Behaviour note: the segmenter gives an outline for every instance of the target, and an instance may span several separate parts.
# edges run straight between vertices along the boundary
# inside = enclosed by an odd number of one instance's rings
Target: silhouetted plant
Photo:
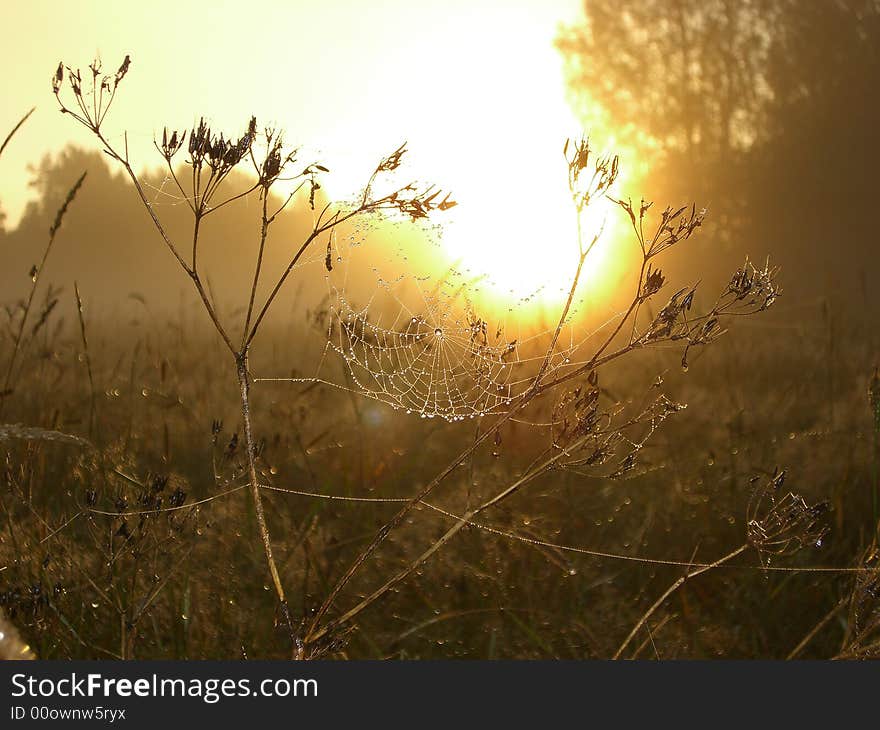
[[[193,215],[191,253],[185,257],[180,246],[170,238],[131,163],[126,134],[122,149],[117,149],[105,136],[104,123],[132,61],[128,55],[115,73],[105,74],[98,60],[92,63],[86,73],[59,63],[51,85],[62,112],[69,115],[93,133],[109,156],[125,169],[167,249],[191,280],[214,327],[231,355],[238,379],[251,491],[258,526],[283,622],[288,627],[296,655],[301,656],[304,649],[292,623],[287,600],[275,560],[257,478],[256,449],[251,423],[250,398],[251,377],[247,366],[250,348],[277,296],[305,252],[322,237],[348,220],[385,211],[396,211],[417,219],[455,205],[448,195],[440,199],[438,190],[407,185],[380,196],[373,196],[373,184],[377,176],[397,170],[406,151],[403,145],[378,163],[357,204],[349,210],[326,204],[318,215],[308,236],[296,246],[287,266],[262,304],[256,302],[266,242],[270,227],[303,187],[309,187],[308,206],[315,210],[318,175],[328,169],[319,163],[308,163],[299,173],[290,169],[297,162],[296,151],[286,151],[281,133],[269,127],[259,132],[255,118],[251,118],[243,135],[229,139],[209,127],[203,118],[190,132],[165,129],[156,146]],[[201,278],[198,259],[201,226],[205,219],[226,205],[256,191],[262,202],[260,235],[246,318],[240,338],[235,337],[220,318]],[[257,179],[249,188],[225,198],[219,194],[222,183],[241,163],[250,163]],[[298,183],[278,209],[269,210],[270,192],[279,180]],[[190,188],[186,190],[175,172],[173,161],[185,145],[191,174]],[[259,137],[265,149],[261,156],[256,149]],[[333,267],[328,256],[327,269]]]
[[[694,205],[665,209],[654,217],[651,202],[612,197],[620,165],[617,156],[596,157],[588,139],[568,141],[563,148],[573,209],[578,225],[575,264],[566,298],[537,357],[531,357],[517,390],[493,401],[492,408],[481,412],[478,401],[465,398],[443,411],[434,401],[431,413],[456,422],[463,414],[485,418],[472,442],[400,507],[332,584],[319,608],[297,629],[275,555],[260,492],[267,489],[316,497],[336,497],[280,488],[261,483],[256,466],[261,448],[253,433],[250,392],[253,381],[248,364],[252,345],[280,292],[307,251],[318,246],[329,274],[334,268],[330,235],[335,228],[356,218],[391,212],[419,220],[456,205],[447,193],[410,184],[383,195],[373,194],[376,177],[398,170],[406,149],[401,146],[377,164],[359,199],[347,207],[317,202],[321,176],[328,169],[315,161],[302,167],[277,129],[261,129],[252,117],[241,134],[228,137],[212,129],[203,119],[190,131],[165,128],[155,144],[171,179],[192,213],[191,236],[185,247],[169,233],[133,167],[125,135],[121,148],[110,143],[104,126],[119,87],[131,67],[128,56],[115,73],[105,74],[97,62],[84,74],[60,63],[51,85],[62,109],[93,134],[109,157],[124,168],[166,248],[188,276],[236,372],[243,429],[243,444],[237,432],[226,438],[219,420],[212,425],[214,484],[231,491],[238,477],[245,477],[281,618],[298,659],[319,656],[343,646],[360,614],[401,584],[467,526],[485,527],[477,520],[553,470],[567,470],[607,479],[620,479],[637,467],[645,445],[667,419],[685,408],[662,392],[663,378],[658,378],[640,402],[625,406],[604,394],[599,385],[602,369],[639,351],[665,346],[678,347],[685,370],[692,350],[715,343],[732,317],[751,316],[771,307],[779,295],[775,267],[744,262],[706,308],[699,305],[696,286],[681,287],[664,297],[667,281],[659,265],[661,255],[689,240],[703,224],[705,212]],[[602,233],[584,230],[585,211],[601,199],[611,200],[627,217],[641,257],[628,305],[594,338],[580,338],[577,352],[560,344],[565,327],[574,327],[574,303],[585,265]],[[236,200],[252,194],[260,198],[260,232],[255,243],[255,265],[240,335],[220,314],[203,281],[199,260],[202,225],[209,216]],[[502,446],[502,429],[539,402],[550,412],[549,437],[540,454],[518,475],[456,515],[428,501],[432,494],[484,445]],[[652,614],[686,580],[728,562],[753,547],[765,560],[820,541],[825,532],[820,520],[823,509],[793,494],[778,495],[783,479],[779,473],[749,506],[746,542],[712,564],[686,564],[688,570],[642,617],[617,652],[618,657]],[[86,493],[91,519],[103,519],[113,537],[95,541],[103,558],[114,562],[117,540],[136,553],[161,547],[154,528],[164,511],[186,505],[182,488],[173,492],[137,480],[137,505],[119,495],[112,509],[98,509],[94,492]],[[414,510],[424,507],[442,514],[453,524],[401,568],[346,609],[336,608],[343,590]],[[358,347],[370,352],[380,376],[389,350],[420,342],[430,349],[432,336],[441,341],[445,333],[414,317],[405,331],[380,330],[366,310],[358,317],[318,318],[338,335],[344,363],[350,370]],[[296,200],[316,212],[311,230],[292,248],[293,254],[263,300],[258,300],[268,233],[276,218]],[[489,378],[484,364],[521,365],[517,342],[493,343],[485,319],[468,311],[467,351],[476,364],[470,378]],[[127,657],[145,609],[137,584],[107,598],[125,623],[120,654]],[[251,168],[253,181],[230,195],[222,186],[238,168]],[[293,185],[276,208],[270,194],[280,182]],[[191,174],[183,176],[174,163],[182,157]],[[374,399],[395,405],[387,393],[374,392]],[[235,462],[243,445],[244,463]]]
[[[49,237],[40,261],[32,266],[30,272],[31,286],[27,298],[13,310],[6,309],[12,342],[12,347],[4,378],[0,386],[0,419],[7,397],[13,393],[15,369],[20,355],[27,344],[29,334],[31,340],[43,326],[57,304],[58,298],[50,291],[39,317],[31,332],[27,333],[26,329],[42,273],[48,259],[57,235],[69,207],[74,200],[86,177],[85,171],[70,189],[61,205],[49,230]],[[30,109],[9,133],[0,147],[0,156],[15,134],[29,118],[35,109]]]

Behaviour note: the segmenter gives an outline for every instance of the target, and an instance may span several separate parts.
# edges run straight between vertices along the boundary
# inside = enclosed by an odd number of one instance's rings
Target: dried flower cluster
[[[848,617],[842,656],[849,658],[872,659],[880,658],[880,547],[876,538],[862,554],[859,565],[863,570],[857,572],[848,601]]]
[[[624,407],[617,402],[601,406],[604,399],[596,371],[591,371],[585,384],[566,391],[553,409],[552,426],[553,447],[565,453],[559,466],[575,471],[604,465],[614,458],[617,465],[604,476],[618,478],[636,468],[639,452],[668,417],[686,408],[684,404],[676,403],[663,394],[650,398],[647,403],[627,417]],[[663,380],[658,380],[652,390],[660,386]]]
[[[780,291],[775,279],[778,272],[778,267],[771,267],[767,261],[763,268],[759,269],[747,260],[743,266],[735,272],[726,291],[724,296],[732,296],[739,306],[756,312],[765,310],[771,306],[779,295]]]
[[[770,557],[791,555],[803,548],[820,546],[828,531],[823,519],[829,510],[828,502],[809,504],[803,497],[792,492],[782,492],[785,479],[785,471],[779,471],[753,492],[747,510],[747,542],[769,563]]]
[[[702,226],[706,213],[705,209],[697,210],[695,204],[690,207],[684,206],[674,210],[670,206],[662,211],[660,220],[651,236],[647,237],[645,230],[647,215],[653,205],[652,201],[641,200],[637,216],[631,200],[609,198],[625,211],[629,218],[645,258],[649,260],[678,243],[691,237],[698,227]]]
[[[563,151],[568,167],[568,184],[576,210],[580,213],[594,200],[607,194],[617,179],[619,168],[619,156],[603,157],[595,157],[592,151],[589,139],[583,138],[574,141],[566,140]]]
[[[119,85],[128,73],[131,63],[130,56],[126,55],[122,63],[115,73],[104,75],[100,61],[96,60],[89,65],[91,76],[90,86],[83,88],[83,73],[78,69],[73,69],[60,62],[52,79],[52,92],[61,105],[62,112],[71,114],[75,118],[94,132],[98,131],[114,99]],[[78,112],[68,108],[60,101],[65,76],[78,107]]]

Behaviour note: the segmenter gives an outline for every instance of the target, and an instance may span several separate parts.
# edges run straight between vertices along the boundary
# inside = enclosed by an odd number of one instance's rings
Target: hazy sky
[[[107,124],[110,135],[127,129],[137,163],[155,165],[158,161],[150,142],[163,125],[189,127],[201,114],[228,131],[240,131],[250,114],[288,130],[287,140],[317,154],[332,172],[326,183],[331,193],[343,194],[363,180],[377,159],[407,139],[411,150],[409,173],[452,190],[460,203],[449,246],[462,252],[473,248],[472,241],[491,235],[523,246],[546,230],[547,210],[566,216],[565,174],[560,151],[565,137],[580,132],[566,102],[561,58],[552,45],[559,25],[581,18],[581,0],[295,0],[287,2],[97,2],[7,2],[3,11],[6,30],[0,58],[5,69],[0,128],[7,130],[31,105],[39,108],[0,161],[0,199],[14,224],[27,198],[27,164],[71,141],[94,148],[86,132],[58,113],[48,82],[59,60],[84,68],[97,52],[111,71],[130,52],[133,65]],[[526,217],[521,196],[528,189],[538,213]]]

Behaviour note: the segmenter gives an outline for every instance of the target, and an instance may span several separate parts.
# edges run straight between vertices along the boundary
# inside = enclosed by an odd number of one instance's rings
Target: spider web
[[[317,374],[311,378],[278,378],[303,382],[324,382],[421,417],[457,421],[503,412],[534,383],[555,330],[558,313],[550,315],[551,326],[535,323],[522,311],[535,293],[503,306],[486,306],[480,279],[461,267],[448,267],[442,275],[419,275],[412,251],[426,245],[443,250],[436,240],[401,246],[395,253],[389,243],[395,236],[385,223],[378,232],[379,241],[368,240],[366,228],[329,243],[328,258],[320,257],[320,266],[333,262],[330,272],[325,270],[327,289],[323,321],[326,343]],[[568,318],[547,372],[574,365],[574,354],[578,346]],[[323,374],[329,358],[337,360],[343,366],[346,383],[342,385]],[[392,273],[385,277],[376,262],[378,257]],[[425,264],[436,271],[444,268],[435,264]]]
[[[387,219],[364,221],[332,237],[325,247],[321,241],[296,266],[298,276],[313,280],[320,271],[326,281],[325,298],[314,314],[325,339],[315,374],[309,377],[259,377],[254,380],[327,384],[420,417],[457,421],[502,413],[535,382],[554,332],[562,304],[550,308],[546,320],[537,324],[534,315],[526,311],[530,302],[540,299],[539,290],[499,305],[497,295],[485,295],[483,278],[459,265],[451,265],[442,250],[439,228],[416,227]],[[598,330],[580,333],[576,342],[572,325],[578,309],[576,301],[551,357],[547,374],[575,365],[578,348]],[[154,206],[175,206],[187,203],[167,174],[159,187],[146,183]],[[343,378],[329,371],[334,361],[342,366]]]
[[[342,359],[357,390],[397,408],[429,418],[438,417],[453,421],[503,410],[519,393],[524,380],[519,374],[524,362],[519,357],[517,340],[505,338],[502,327],[490,333],[488,323],[475,314],[470,306],[459,307],[442,293],[424,295],[424,308],[419,314],[402,303],[396,316],[386,325],[381,318],[371,322],[370,307],[357,308],[350,303],[343,292],[338,291],[330,309],[329,346]]]

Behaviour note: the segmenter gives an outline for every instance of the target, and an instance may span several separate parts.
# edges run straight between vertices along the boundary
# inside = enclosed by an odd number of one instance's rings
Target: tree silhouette
[[[875,90],[880,84],[880,5],[871,0],[806,3],[795,0],[750,1],[646,0],[635,2],[591,0],[585,4],[586,22],[564,30],[557,43],[566,58],[573,101],[589,125],[602,124],[648,159],[650,170],[643,184],[674,199],[697,185],[708,197],[714,236],[728,246],[693,251],[702,270],[724,251],[759,255],[772,250],[785,270],[785,288],[790,294],[846,300],[868,309],[873,305],[851,281],[878,273],[872,249],[876,234],[870,192],[880,158],[874,139],[880,116]]]

